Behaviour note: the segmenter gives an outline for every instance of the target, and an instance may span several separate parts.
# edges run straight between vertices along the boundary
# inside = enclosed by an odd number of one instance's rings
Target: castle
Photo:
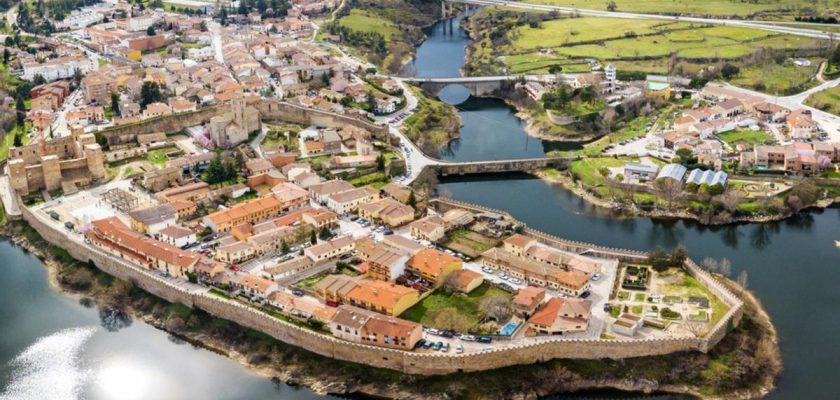
[[[212,117],[208,125],[208,129],[210,137],[218,147],[230,147],[248,139],[248,134],[261,128],[259,111],[255,108],[247,105],[244,99],[233,99],[230,104],[232,110],[224,114]]]
[[[97,144],[93,134],[84,134],[80,127],[74,127],[70,136],[41,141],[20,147],[10,147],[9,152],[8,172],[12,187],[17,193],[24,195],[34,191],[45,189],[49,192],[60,188],[66,193],[75,192],[78,188],[89,185],[92,181],[104,178],[106,173],[102,148]]]

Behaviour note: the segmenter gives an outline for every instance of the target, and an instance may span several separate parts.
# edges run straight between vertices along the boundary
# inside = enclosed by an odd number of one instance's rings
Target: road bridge
[[[552,83],[559,80],[566,81],[573,79],[577,74],[536,74],[532,75],[507,75],[485,76],[457,77],[423,78],[394,78],[406,83],[412,84],[421,88],[425,91],[433,95],[437,95],[442,89],[449,85],[462,85],[468,89],[473,96],[480,97],[485,97],[495,95],[499,95],[501,90],[508,87],[516,82],[525,82],[530,81],[544,83]]]

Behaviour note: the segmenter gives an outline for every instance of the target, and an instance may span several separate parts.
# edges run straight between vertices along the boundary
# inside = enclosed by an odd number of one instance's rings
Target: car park
[[[480,336],[482,337],[478,337],[476,341],[480,343],[490,343],[492,342],[492,338],[488,336]]]

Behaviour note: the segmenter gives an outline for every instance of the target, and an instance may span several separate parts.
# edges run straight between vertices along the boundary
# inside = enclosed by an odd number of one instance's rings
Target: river
[[[648,250],[660,246],[671,248],[683,243],[696,261],[708,257],[729,259],[733,266],[733,277],[743,270],[748,271],[749,287],[755,291],[770,314],[779,334],[784,366],[777,388],[769,397],[775,399],[802,398],[840,398],[840,387],[836,383],[840,369],[840,319],[833,315],[840,303],[840,291],[834,286],[840,275],[840,249],[835,247],[834,240],[840,240],[840,208],[802,213],[784,222],[708,227],[687,221],[666,221],[643,218],[622,219],[607,210],[597,208],[565,189],[525,174],[504,175],[446,179],[438,186],[438,190],[451,195],[456,199],[508,211],[531,227],[569,239],[631,249]],[[461,139],[444,149],[444,157],[455,160],[504,159],[540,155],[541,141],[527,137],[511,109],[498,100],[470,98],[457,105],[464,123]],[[420,48],[413,66],[418,76],[457,76],[461,64],[454,59],[464,54],[463,47],[470,40],[455,22],[453,29],[444,31],[439,24],[428,31],[430,37]],[[460,89],[447,89],[439,96],[452,104],[464,96]]]

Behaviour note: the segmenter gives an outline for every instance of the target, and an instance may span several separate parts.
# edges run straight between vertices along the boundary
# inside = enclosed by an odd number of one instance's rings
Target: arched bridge
[[[565,80],[574,78],[574,74],[545,74],[541,75],[509,75],[465,77],[429,78],[395,78],[407,83],[412,84],[435,96],[445,87],[453,84],[465,86],[473,96],[480,97],[485,97],[493,95],[498,95],[500,90],[506,88],[506,85],[511,85],[518,81],[531,81],[547,83],[554,82],[558,79]]]
[[[454,162],[442,161],[426,166],[433,170],[440,176],[461,175],[491,173],[496,173],[530,171],[551,167],[568,167],[572,161],[576,160],[576,157],[546,157],[544,158],[539,158],[508,160],[479,161],[467,162]]]

